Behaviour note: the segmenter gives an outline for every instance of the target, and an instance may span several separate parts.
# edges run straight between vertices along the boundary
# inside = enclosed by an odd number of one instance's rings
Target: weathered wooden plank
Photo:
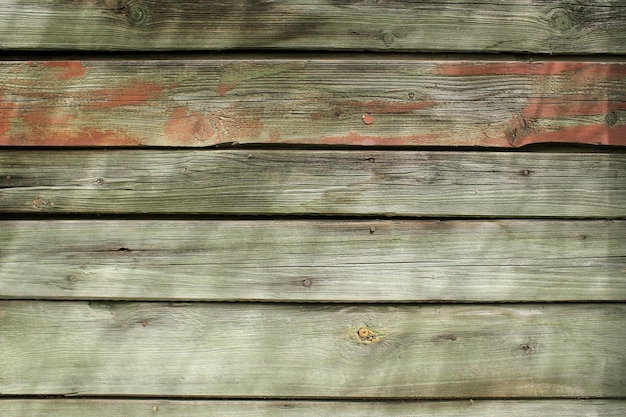
[[[491,61],[426,61],[404,57],[393,59],[234,59],[151,61],[96,61],[2,62],[0,69],[0,145],[37,146],[131,146],[142,145],[200,147],[230,142],[247,143],[276,143],[517,147],[537,143],[562,142],[626,146],[626,64],[618,62],[545,61],[541,62]]]
[[[438,398],[623,397],[626,389],[624,351],[626,340],[626,306],[622,304],[588,304],[491,306],[487,305],[389,306],[298,305],[211,303],[175,304],[145,303],[0,301],[0,351],[0,393],[7,395],[40,394],[69,395],[200,396],[226,398],[280,397],[285,398]]]
[[[375,50],[491,52],[518,52],[588,54],[603,53],[626,54],[626,4],[623,0],[561,1],[539,0],[474,2],[442,0],[413,2],[401,1],[384,2],[317,0],[274,2],[255,0],[216,1],[212,0],[179,1],[169,0],[129,0],[75,1],[5,0],[0,5],[0,47],[4,49],[153,50],[286,49],[327,50]]]
[[[229,301],[406,302],[459,301],[463,302],[576,301],[626,301],[626,221],[616,221],[403,221],[161,221],[0,221],[0,298],[91,299]]]
[[[598,154],[447,152],[358,151],[198,150],[156,150],[38,151],[6,150],[0,154],[0,212],[33,213],[150,213],[374,215],[395,216],[602,217],[616,218],[626,216],[626,153]]]
[[[579,417],[583,416],[604,417],[623,417],[626,406],[626,402],[617,400],[572,400],[498,401],[494,400],[394,402],[336,401],[331,402],[311,401],[215,401],[115,400],[69,400],[0,400],[0,410],[4,415],[26,417],[117,417],[121,416],[138,417],[142,416],[191,417],[197,416],[210,417],[238,416],[242,417],[255,416],[289,416],[296,417],[329,416],[346,416],[364,415],[375,417],[498,417],[504,416],[517,417],[539,416],[546,417]]]

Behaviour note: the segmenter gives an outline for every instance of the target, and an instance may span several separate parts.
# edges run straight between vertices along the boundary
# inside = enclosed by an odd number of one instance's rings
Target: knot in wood
[[[357,334],[357,339],[359,343],[368,344],[378,342],[380,341],[380,337],[373,331],[372,330],[367,328],[368,327],[362,327],[358,329]]]
[[[550,12],[549,17],[549,22],[550,26],[560,32],[567,32],[572,29],[576,25],[572,17],[568,11],[561,9],[557,9]]]
[[[392,31],[388,30],[387,30],[383,32],[382,31],[381,38],[382,41],[385,46],[389,47],[393,45],[395,41],[395,37]]]
[[[619,120],[619,117],[616,111],[612,110],[606,114],[605,119],[606,124],[610,127],[615,126]]]
[[[145,6],[141,4],[134,2],[128,2],[124,7],[125,13],[128,20],[132,25],[139,26],[143,25],[147,19],[147,10]]]

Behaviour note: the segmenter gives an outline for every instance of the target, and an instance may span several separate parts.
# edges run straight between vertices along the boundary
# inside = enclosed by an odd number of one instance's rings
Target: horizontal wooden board
[[[230,301],[407,302],[458,301],[464,302],[575,301],[626,301],[626,221],[620,221],[340,221],[160,221],[0,221],[0,298],[91,299]]]
[[[386,306],[302,305],[219,303],[169,304],[157,303],[0,301],[0,395],[77,395],[198,396],[228,398],[459,398],[622,397],[626,391],[624,348],[626,341],[626,306],[622,304],[569,304],[497,306],[481,305]]]
[[[530,144],[560,142],[626,146],[626,64],[620,62],[530,61],[428,61],[408,58],[382,59],[339,59],[226,59],[198,60],[1,62],[0,68],[0,145],[37,146],[169,146],[200,147],[226,143],[290,143],[307,144],[519,147]]]
[[[428,51],[565,53],[569,54],[626,53],[626,3],[621,0],[560,1],[540,0],[475,2],[440,0],[414,2],[400,1],[379,2],[375,1],[296,0],[287,2],[270,2],[258,0],[186,0],[123,0],[79,1],[4,0],[0,5],[0,47],[4,49],[148,50],[294,49],[317,50],[381,50]]]
[[[624,217],[626,213],[626,154],[441,152],[365,151],[229,150],[106,150],[60,151],[6,150],[0,153],[0,213],[154,213],[283,215],[288,214],[407,216],[565,217]]]
[[[218,417],[231,416],[250,417],[254,416],[329,417],[352,417],[358,415],[377,417],[497,417],[505,416],[518,417],[538,416],[547,417],[579,417],[583,416],[604,417],[623,417],[626,406],[626,401],[612,400],[490,401],[478,400],[455,401],[383,402],[357,402],[335,401],[331,402],[309,401],[200,401],[128,400],[0,400],[0,410],[4,415],[26,417],[115,417],[123,416],[132,417],[152,417],[156,415],[166,417]]]

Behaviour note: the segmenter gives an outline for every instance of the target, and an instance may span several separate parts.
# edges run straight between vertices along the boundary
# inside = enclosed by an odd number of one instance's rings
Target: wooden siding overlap
[[[0,47],[9,50],[168,51],[253,49],[258,50],[347,50],[445,52],[506,52],[556,54],[626,54],[626,3],[621,0],[555,1],[547,0],[525,0],[521,1],[491,0],[487,2],[436,0],[427,1],[297,0],[279,2],[255,0],[122,0],[78,1],[4,0],[0,5]]]
[[[620,397],[626,388],[623,347],[626,343],[626,307],[620,304],[419,306],[300,305],[209,303],[193,304],[159,303],[0,301],[3,362],[0,390],[5,395],[201,396],[219,398],[414,398],[477,398]]]
[[[373,417],[499,417],[505,415],[510,417],[545,416],[574,417],[588,416],[599,417],[623,417],[623,412],[626,402],[617,400],[559,400],[513,401],[481,400],[444,401],[405,401],[399,402],[377,401],[208,401],[186,400],[182,401],[160,400],[96,400],[54,399],[52,400],[8,400],[0,401],[0,410],[7,414],[28,417],[105,417],[133,416],[150,417],[156,414],[171,417],[222,417],[226,416],[263,417],[287,416],[292,417],[352,417],[356,415],[365,415]]]
[[[205,147],[228,143],[253,144],[294,144],[372,146],[473,146],[515,148],[538,143],[568,143],[626,145],[626,65],[620,62],[600,61],[507,61],[419,60],[409,56],[381,59],[362,58],[274,59],[114,60],[1,62],[0,70],[0,145],[22,146],[149,146]]]
[[[220,416],[619,417],[626,415],[626,0],[492,0],[488,1],[260,0],[7,0],[0,2],[0,417]]]
[[[162,220],[89,220],[47,221],[44,228],[40,221],[0,221],[3,261],[0,265],[0,298],[17,298],[127,300],[312,302],[346,302],[359,303],[621,301],[626,301],[626,221],[620,221],[507,220],[489,221],[392,221],[370,220],[350,221]]]
[[[276,150],[137,150],[51,151],[14,150],[0,154],[0,212],[9,213],[182,214],[241,215],[317,215],[449,217],[504,217],[623,218],[626,214],[626,155],[618,153],[527,153],[479,152]]]

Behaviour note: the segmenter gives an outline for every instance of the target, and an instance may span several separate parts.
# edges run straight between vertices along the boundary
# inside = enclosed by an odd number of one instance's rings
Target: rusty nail
[[[144,328],[145,327],[148,325],[148,322],[146,321],[142,321],[141,324]]]
[[[375,120],[374,117],[374,116],[367,114],[365,115],[363,115],[362,118],[364,124],[369,125],[373,124]]]

